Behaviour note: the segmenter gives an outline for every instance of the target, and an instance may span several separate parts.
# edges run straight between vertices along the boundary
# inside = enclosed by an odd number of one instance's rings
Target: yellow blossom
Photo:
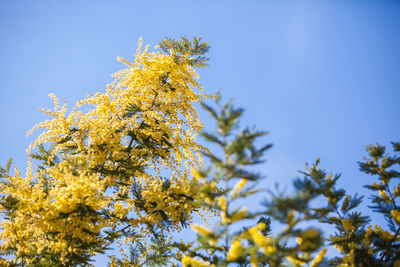
[[[316,256],[312,262],[311,263],[310,267],[318,267],[320,263],[321,263],[324,258],[325,255],[327,251],[327,248],[323,248]]]
[[[270,242],[267,237],[266,237],[261,233],[259,231],[257,228],[258,227],[253,227],[248,230],[251,235],[252,238],[256,244],[260,247],[266,247],[270,245]]]
[[[236,212],[232,215],[232,222],[233,222],[243,219],[247,214],[248,213],[247,208],[242,208],[242,209]]]
[[[200,225],[196,224],[192,224],[194,225],[191,225],[192,229],[205,236],[211,236],[213,234],[212,231],[209,230]]]
[[[243,248],[241,244],[240,240],[237,240],[233,241],[232,245],[229,250],[227,254],[226,259],[229,261],[234,261],[236,260],[240,257],[243,252]]]
[[[234,188],[231,192],[232,197],[235,198],[236,198],[246,184],[248,180],[246,179],[240,179],[237,183]]]
[[[193,258],[186,255],[185,255],[181,261],[182,262],[184,267],[208,267],[213,266],[206,262],[199,259]]]
[[[342,224],[344,228],[346,231],[350,231],[352,228],[351,220],[349,219],[343,219],[342,222]]]
[[[219,206],[222,211],[226,211],[227,209],[227,202],[225,197],[221,196],[218,200]]]
[[[391,213],[391,215],[400,226],[400,211],[396,210],[392,210]]]
[[[263,222],[259,222],[257,225],[257,229],[262,231],[265,230],[267,225]]]
[[[380,238],[386,241],[392,240],[394,236],[393,234],[389,232],[384,230],[380,227],[377,225],[375,225],[374,228],[375,233],[380,237],[378,238]]]
[[[287,256],[287,258],[294,266],[299,267],[303,266],[306,262],[293,256]]]

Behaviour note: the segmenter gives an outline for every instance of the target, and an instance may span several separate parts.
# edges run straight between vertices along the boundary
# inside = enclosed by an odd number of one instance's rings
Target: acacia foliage
[[[125,69],[114,74],[115,81],[107,87],[106,92],[88,96],[77,103],[68,114],[65,103],[62,107],[54,95],[50,95],[54,102],[54,110],[40,110],[52,118],[38,124],[30,131],[42,130],[28,150],[29,161],[26,175],[22,175],[16,167],[12,174],[9,165],[1,171],[1,212],[4,217],[1,222],[0,241],[0,251],[3,256],[0,264],[14,266],[68,266],[87,265],[94,255],[105,252],[115,242],[130,244],[145,236],[156,236],[158,232],[178,230],[191,220],[194,209],[192,203],[198,196],[188,183],[193,181],[190,169],[201,166],[202,160],[199,151],[204,148],[196,142],[196,137],[203,126],[192,103],[211,97],[203,93],[195,67],[205,66],[207,59],[201,56],[209,49],[208,45],[196,37],[192,42],[185,38],[179,41],[167,39],[160,43],[161,52],[149,52],[149,46],[144,48],[140,39],[134,62],[121,58],[117,59],[126,65]],[[123,251],[123,262],[128,257]],[[33,160],[39,160],[35,166]]]
[[[340,175],[329,174],[319,167],[319,159],[300,173],[304,176],[293,181],[294,192],[288,194],[278,190],[260,190],[258,186],[260,175],[251,171],[251,166],[262,163],[262,155],[272,145],[259,146],[257,140],[267,132],[239,128],[239,118],[244,110],[233,107],[230,102],[217,109],[203,103],[204,107],[215,121],[217,126],[213,133],[208,129],[202,132],[202,136],[216,147],[211,153],[203,153],[212,162],[209,167],[198,171],[198,176],[206,181],[199,190],[202,201],[197,203],[217,212],[217,219],[214,227],[203,225],[192,225],[193,230],[197,232],[197,239],[188,244],[175,244],[179,248],[178,257],[183,266],[297,266],[336,266],[347,267],[400,266],[400,142],[393,142],[393,155],[385,153],[385,147],[378,144],[367,146],[368,157],[358,163],[361,171],[377,178],[377,182],[364,186],[372,191],[370,209],[387,220],[387,227],[372,222],[370,216],[360,212],[359,207],[364,198],[357,194],[351,195],[337,185]],[[264,194],[265,199],[258,210],[250,210],[239,204],[253,201],[255,193]],[[324,233],[322,228],[331,230]],[[328,248],[332,252],[327,254]]]

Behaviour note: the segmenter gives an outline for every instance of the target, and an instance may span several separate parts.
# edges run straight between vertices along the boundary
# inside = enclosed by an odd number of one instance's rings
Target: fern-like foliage
[[[202,42],[200,37],[194,37],[192,42],[185,35],[179,40],[167,37],[160,41],[159,46],[162,50],[165,53],[173,56],[174,60],[178,63],[182,60],[187,56],[191,66],[201,68],[199,67],[204,67],[208,66],[207,60],[210,60],[202,55],[206,54],[209,51],[210,47],[207,42]]]

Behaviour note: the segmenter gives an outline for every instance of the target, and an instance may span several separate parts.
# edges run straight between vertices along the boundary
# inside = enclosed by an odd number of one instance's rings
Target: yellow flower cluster
[[[383,230],[382,228],[377,225],[374,226],[374,231],[377,236],[381,239],[387,241],[393,240],[394,236],[391,232]]]
[[[188,255],[185,255],[182,260],[183,266],[186,267],[210,267],[215,266],[208,263],[202,260],[187,256]]]
[[[291,262],[293,266],[297,267],[301,267],[305,265],[306,263],[306,262],[296,257],[292,256],[288,256],[287,259]]]
[[[227,254],[226,259],[229,261],[234,261],[238,259],[242,254],[243,252],[243,248],[240,240],[237,240],[233,241],[232,245]]]
[[[255,227],[253,227],[248,230],[251,236],[253,241],[260,247],[265,254],[268,254],[275,251],[275,247],[273,246],[272,246],[270,238],[263,235],[259,230],[257,226]]]
[[[191,225],[191,228],[197,232],[204,236],[210,236],[214,233],[213,232],[200,225],[196,224],[192,224],[194,225]]]
[[[200,168],[203,163],[199,152],[202,147],[196,141],[196,137],[203,126],[192,103],[211,96],[197,93],[195,89],[202,91],[196,71],[189,65],[189,59],[175,62],[172,56],[157,52],[149,53],[149,46],[143,49],[141,39],[134,62],[119,58],[128,68],[114,74],[115,81],[108,86],[105,93],[97,93],[79,102],[67,116],[66,105],[61,106],[54,95],[50,94],[55,106],[54,110],[40,110],[53,118],[35,126],[28,134],[39,129],[43,129],[27,151],[30,156],[37,146],[48,143],[56,144],[47,162],[49,166],[34,173],[31,158],[26,177],[22,177],[17,169],[13,176],[6,176],[7,183],[1,185],[1,194],[15,198],[19,203],[12,220],[2,220],[0,227],[0,250],[16,249],[18,255],[25,255],[29,264],[29,253],[45,251],[59,255],[64,263],[68,254],[79,252],[81,246],[93,242],[105,242],[99,237],[106,226],[117,230],[122,218],[131,231],[159,223],[162,218],[160,210],[174,223],[172,229],[179,229],[182,216],[190,220],[194,208],[188,200],[198,198],[190,183],[194,178],[190,173],[191,169]],[[138,200],[129,195],[134,184],[140,189],[142,205],[138,206]],[[169,177],[169,187],[165,187],[165,176]],[[109,214],[103,217],[102,212]],[[77,239],[81,242],[71,242]]]
[[[400,182],[395,189],[393,193],[394,198],[395,197],[399,197],[400,195]]]
[[[218,198],[218,204],[221,211],[221,221],[223,224],[227,224],[230,223],[230,219],[227,217],[228,213],[227,199],[223,196],[222,196]]]
[[[240,179],[237,183],[234,188],[231,192],[231,194],[233,198],[237,198],[237,197],[240,193],[241,191],[248,181],[247,179]]]
[[[385,192],[387,191],[381,190],[380,189],[379,194],[387,203],[391,203],[389,202],[391,201],[389,195]]]
[[[351,220],[349,219],[343,219],[342,222],[342,224],[345,230],[347,231],[351,231],[352,227]]]
[[[247,208],[242,208],[236,212],[232,214],[232,223],[243,219],[244,218],[245,218],[248,213]]]
[[[310,267],[318,267],[323,260],[325,255],[327,251],[327,248],[323,248],[316,256],[314,259],[311,263]]]
[[[53,168],[54,179],[62,185],[50,187],[46,193],[43,189],[42,184],[38,183],[33,186],[31,185],[38,176],[22,178],[17,170],[14,177],[7,177],[11,183],[2,188],[2,192],[18,200],[18,208],[15,212],[13,220],[2,220],[1,225],[3,230],[0,234],[0,238],[3,242],[0,248],[5,251],[15,247],[17,255],[28,257],[26,262],[30,262],[29,254],[33,249],[40,254],[44,249],[59,256],[61,260],[65,259],[69,253],[80,253],[80,247],[71,245],[70,240],[78,238],[85,243],[97,242],[101,244],[103,240],[97,240],[102,228],[107,225],[104,219],[93,214],[82,215],[85,209],[99,210],[104,209],[108,202],[106,198],[99,190],[100,186],[99,175],[82,172],[78,177],[63,167],[63,172],[57,173]]]
[[[392,210],[391,213],[391,215],[400,226],[400,211],[396,210]]]

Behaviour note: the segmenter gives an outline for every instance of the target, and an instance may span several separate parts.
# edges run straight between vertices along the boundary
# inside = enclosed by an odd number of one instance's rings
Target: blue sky
[[[220,90],[225,99],[235,96],[235,104],[246,109],[242,123],[272,132],[264,141],[273,143],[274,147],[267,155],[267,163],[261,169],[267,178],[262,184],[267,187],[278,181],[287,186],[305,164],[321,157],[323,167],[330,171],[342,173],[341,184],[352,192],[366,192],[360,187],[373,179],[359,172],[357,164],[365,155],[364,146],[377,142],[388,145],[392,141],[400,141],[399,101],[400,97],[400,1],[339,1],[285,1],[260,0],[238,1],[98,1],[22,1],[0,0],[0,126],[0,164],[4,165],[10,155],[21,169],[25,168],[25,150],[33,138],[26,135],[27,130],[47,117],[35,111],[39,108],[53,106],[47,95],[51,92],[61,98],[65,98],[70,106],[90,92],[105,91],[105,86],[112,81],[111,74],[124,67],[115,60],[117,56],[132,58],[140,35],[146,44],[156,45],[163,37],[201,36],[210,43],[210,67],[200,71],[201,81],[209,94]],[[208,119],[204,117],[205,126],[209,125]]]

